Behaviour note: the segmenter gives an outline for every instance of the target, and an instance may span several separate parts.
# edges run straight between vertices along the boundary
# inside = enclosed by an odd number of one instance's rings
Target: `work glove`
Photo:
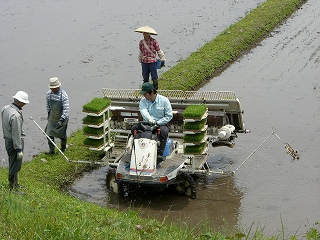
[[[21,149],[17,149],[17,160],[22,160],[23,156],[23,153]]]
[[[152,126],[156,125],[156,121],[151,117],[151,119],[150,117],[148,121]]]
[[[141,63],[143,58],[143,55],[140,53],[138,57],[139,62]]]
[[[160,50],[157,52],[159,57],[161,61],[165,62],[166,61],[164,52],[161,50]]]
[[[56,123],[56,128],[61,128],[63,124],[62,121],[58,121],[57,125]]]

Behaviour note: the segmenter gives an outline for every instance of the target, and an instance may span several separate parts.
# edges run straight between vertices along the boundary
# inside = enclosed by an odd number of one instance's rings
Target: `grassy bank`
[[[154,220],[139,217],[137,212],[132,211],[122,212],[105,208],[89,203],[82,201],[70,196],[62,191],[61,187],[74,181],[76,177],[85,171],[93,168],[93,165],[87,164],[79,164],[69,163],[59,154],[52,156],[48,156],[41,154],[32,161],[25,163],[19,176],[20,180],[24,187],[21,191],[26,191],[26,195],[13,194],[8,191],[7,184],[7,169],[0,169],[0,239],[150,239],[150,236],[156,235],[158,239],[192,239],[196,235],[190,230],[182,230],[172,225],[160,223]],[[67,150],[66,154],[70,160],[89,160],[96,161],[102,158],[98,152],[93,152],[82,146],[84,138],[80,130],[70,138],[70,145]]]
[[[70,196],[61,190],[62,186],[72,183],[75,179],[85,171],[92,169],[93,165],[68,163],[61,155],[47,156],[41,154],[30,162],[25,163],[20,174],[20,182],[25,186],[24,190],[28,195],[10,194],[7,188],[7,168],[0,169],[0,239],[223,239],[227,238],[219,233],[214,233],[204,226],[199,230],[187,228],[182,229],[170,224],[140,217],[138,213],[134,211],[121,212],[78,200]],[[253,11],[242,20],[226,30],[213,40],[161,76],[162,81],[160,85],[162,89],[176,89],[189,90],[195,88],[204,81],[212,77],[267,35],[273,28],[294,11],[304,0],[269,0],[264,4]],[[101,158],[100,153],[91,151],[82,146],[84,137],[81,131],[77,131],[69,140],[69,145],[66,154],[70,160],[87,160],[96,161]],[[319,236],[319,229],[313,228],[305,235],[312,237]],[[244,235],[232,235],[231,238],[235,239],[247,236],[251,230],[243,231]],[[253,235],[260,239],[267,239],[262,232],[256,231]],[[283,239],[283,236],[273,236],[272,239]]]
[[[299,7],[307,0],[268,0],[257,8],[250,12],[247,16],[224,31],[215,38],[196,51],[192,53],[189,57],[162,74],[159,79],[160,83],[158,88],[165,89],[179,89],[184,91],[197,89],[197,87],[221,72],[228,66],[264,38],[278,25],[295,11]]]

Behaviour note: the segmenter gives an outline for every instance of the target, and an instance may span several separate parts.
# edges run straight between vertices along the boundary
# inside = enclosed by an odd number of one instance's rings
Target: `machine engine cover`
[[[135,139],[133,144],[130,165],[130,175],[150,175],[154,172],[156,168],[157,156],[157,141],[151,139],[145,138],[137,138],[139,139]]]

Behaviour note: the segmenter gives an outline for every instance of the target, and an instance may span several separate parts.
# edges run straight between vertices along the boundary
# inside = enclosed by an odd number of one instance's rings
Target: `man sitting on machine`
[[[148,122],[152,125],[156,125],[159,126],[153,129],[155,134],[160,128],[159,138],[160,144],[159,148],[157,152],[158,157],[157,158],[157,163],[163,162],[163,152],[165,148],[167,139],[168,137],[169,129],[167,125],[168,123],[173,117],[172,109],[171,104],[168,98],[157,93],[157,91],[151,83],[145,82],[142,86],[140,93],[144,96],[140,101],[139,105],[139,109],[144,121]],[[141,124],[136,124],[132,127],[131,132],[133,135],[139,131],[144,131],[143,125],[142,127]]]

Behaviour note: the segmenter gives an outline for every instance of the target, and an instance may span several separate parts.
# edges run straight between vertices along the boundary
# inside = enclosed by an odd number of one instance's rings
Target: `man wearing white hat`
[[[61,84],[57,76],[50,79],[49,87],[50,89],[46,95],[46,107],[48,115],[48,122],[45,130],[46,134],[50,137],[51,141],[48,138],[49,151],[45,154],[55,154],[54,146],[53,142],[55,137],[61,139],[61,150],[63,153],[66,149],[67,139],[67,135],[66,133],[68,124],[69,116],[69,100],[68,96],[66,92],[60,88]]]
[[[19,186],[18,183],[18,172],[21,170],[23,157],[25,133],[23,127],[23,122],[22,108],[24,105],[29,103],[28,94],[22,91],[18,91],[13,98],[13,103],[2,108],[1,114],[2,122],[3,136],[5,140],[5,146],[9,159],[9,174],[8,178],[10,190],[17,190]]]

